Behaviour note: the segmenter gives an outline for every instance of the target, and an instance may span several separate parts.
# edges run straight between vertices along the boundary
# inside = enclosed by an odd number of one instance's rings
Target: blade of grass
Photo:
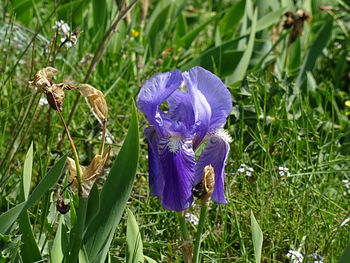
[[[127,233],[126,238],[127,246],[126,261],[129,263],[138,262],[144,262],[143,249],[143,245],[139,228],[135,217],[130,209],[126,209],[127,217]]]
[[[232,84],[238,81],[241,81],[244,77],[248,68],[251,56],[252,56],[255,38],[256,29],[257,21],[257,10],[254,11],[250,35],[247,47],[241,59],[234,72],[227,80],[228,84]]]
[[[263,234],[259,225],[255,218],[255,217],[252,211],[251,212],[251,227],[254,250],[255,260],[256,263],[260,263],[261,262],[261,258],[263,239]]]

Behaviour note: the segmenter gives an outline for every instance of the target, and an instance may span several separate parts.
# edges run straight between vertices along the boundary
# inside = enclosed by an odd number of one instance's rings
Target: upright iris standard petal
[[[189,72],[184,72],[183,75],[184,81],[188,89],[192,102],[195,122],[192,128],[192,132],[195,136],[193,144],[194,150],[198,147],[208,132],[212,113],[211,109],[206,97],[202,94],[198,88],[197,79]]]
[[[230,92],[221,80],[217,76],[210,72],[200,67],[195,67],[189,70],[188,75],[190,79],[190,83],[197,89],[201,92],[207,101],[210,106],[211,112],[210,126],[210,130],[214,130],[219,128],[223,128],[224,124],[226,123],[226,119],[232,110],[232,100]]]
[[[214,168],[215,176],[215,180],[214,191],[212,195],[212,199],[218,203],[223,204],[227,203],[224,192],[224,185],[225,181],[224,174],[224,170],[229,150],[229,145],[227,141],[222,138],[218,136],[211,136],[206,147],[199,158],[195,171],[195,184],[201,182],[202,178],[203,170],[205,166],[210,165]]]
[[[181,85],[182,81],[181,71],[175,69],[174,71],[163,73],[158,74],[146,81],[142,87],[139,94],[137,98],[137,105],[139,109],[143,111],[147,118],[150,124],[154,125],[157,130],[157,132],[166,137],[166,131],[164,130],[162,112],[159,107],[164,100],[165,100]]]
[[[169,106],[169,110],[168,114],[169,118],[173,120],[174,121],[183,123],[189,131],[190,131],[192,127],[195,123],[194,111],[193,110],[192,99],[189,93],[187,92],[182,91],[178,89],[174,91],[174,92],[167,100]]]
[[[148,147],[148,154],[149,176],[149,184],[151,191],[152,195],[161,197],[163,191],[164,185],[164,181],[163,176],[160,169],[160,162],[158,153],[158,149],[159,137],[156,131],[153,127],[149,127],[145,129],[144,133],[147,139]]]
[[[164,179],[164,187],[162,197],[162,203],[165,208],[170,210],[181,211],[186,209],[193,203],[192,191],[193,179],[195,164],[195,159],[191,140],[182,141],[177,138],[163,138],[159,144],[159,152],[161,168]]]

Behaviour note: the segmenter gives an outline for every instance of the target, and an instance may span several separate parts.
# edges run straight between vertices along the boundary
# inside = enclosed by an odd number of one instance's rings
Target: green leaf
[[[23,189],[22,187],[23,192],[22,194],[23,200],[21,201],[24,201],[28,199],[30,188],[32,174],[33,156],[33,144],[32,142],[28,151],[25,159],[23,173],[22,183]]]
[[[256,263],[260,263],[261,262],[261,258],[263,239],[263,234],[259,225],[255,218],[255,217],[252,211],[251,212],[251,226],[253,243],[254,249],[255,261]]]
[[[342,255],[339,259],[338,263],[348,263],[350,258],[350,245],[348,245],[344,250]]]
[[[50,253],[51,262],[54,263],[61,263],[63,259],[64,255],[63,247],[62,246],[62,234],[66,235],[66,233],[63,233],[62,230],[63,220],[63,216],[61,216],[58,227],[56,233],[53,243]]]
[[[251,56],[252,56],[255,38],[257,17],[257,10],[255,10],[254,13],[250,35],[247,47],[241,59],[234,72],[228,79],[228,84],[232,84],[238,81],[241,81],[244,77],[248,68]]]
[[[171,5],[171,1],[167,1],[163,0],[164,1],[159,1],[157,5],[149,19],[145,29],[145,34],[148,38],[149,42],[149,46],[151,50],[151,55],[154,56],[158,51],[160,42],[159,40],[162,33],[164,29],[164,25],[165,25],[168,18]]]
[[[235,30],[237,27],[243,16],[245,7],[245,1],[241,0],[233,4],[233,5],[230,9],[229,8],[220,22],[220,31],[223,36],[231,32],[235,32]]]
[[[127,215],[127,233],[126,237],[127,247],[126,259],[128,263],[139,263],[139,262],[143,263],[144,261],[143,251],[143,247],[141,235],[135,218],[131,210],[130,209],[126,209]]]
[[[27,211],[24,211],[19,217],[18,221],[19,225],[19,229],[22,235],[21,236],[22,245],[21,246],[21,256],[24,263],[28,262],[29,263],[30,263],[43,260],[42,259],[41,254],[34,236],[33,232]]]
[[[208,19],[208,20],[197,27],[189,32],[178,41],[178,45],[182,45],[185,49],[189,48],[192,43],[201,31],[202,32],[207,25],[216,20],[220,17],[220,14],[218,14]]]
[[[332,21],[334,20],[330,20],[326,23],[325,23],[319,31],[317,36],[309,50],[303,63],[296,80],[295,89],[299,89],[302,85],[304,82],[306,75],[307,72],[312,70],[315,64],[318,57],[322,54],[322,50],[327,46],[328,41],[331,37],[332,31]]]
[[[23,211],[27,209],[32,205],[46,193],[49,189],[51,187],[55,184],[61,175],[61,173],[66,161],[66,156],[65,154],[55,165],[40,182],[28,198],[28,200],[17,205],[1,215],[0,216],[0,233],[5,234]]]
[[[135,176],[138,161],[139,149],[139,143],[138,124],[135,103],[133,103],[132,110],[132,116],[130,126],[122,147],[115,161],[101,191],[100,198],[100,208],[95,218],[88,227],[84,238],[84,242],[87,254],[90,262],[104,262],[116,228],[121,218],[132,189],[132,187]]]
[[[286,8],[281,8],[277,10],[269,13],[263,16],[262,18],[258,19],[256,27],[256,32],[258,32],[273,25],[276,25],[281,18],[281,15],[285,12]]]

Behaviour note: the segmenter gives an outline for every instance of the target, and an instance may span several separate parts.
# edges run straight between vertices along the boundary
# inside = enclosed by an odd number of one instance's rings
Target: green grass
[[[255,262],[250,216],[252,211],[263,233],[263,241],[261,262],[289,262],[286,256],[289,249],[299,250],[305,255],[317,253],[323,257],[325,262],[337,262],[350,240],[349,224],[342,225],[343,220],[350,217],[348,196],[342,180],[350,177],[350,124],[345,101],[350,99],[348,49],[350,42],[348,35],[350,6],[349,1],[285,1],[281,0],[255,1],[182,1],[151,1],[146,13],[142,13],[142,1],[138,1],[119,25],[96,68],[88,75],[88,69],[104,35],[115,20],[121,7],[120,1],[6,1],[0,2],[0,59],[0,210],[2,214],[22,201],[22,174],[27,151],[33,142],[33,169],[30,194],[59,158],[66,154],[72,156],[68,140],[58,143],[64,130],[57,114],[46,105],[39,105],[40,95],[35,94],[27,85],[37,71],[47,66],[53,66],[60,70],[56,82],[88,83],[104,92],[109,108],[108,129],[113,136],[110,167],[123,144],[132,115],[131,105],[143,82],[154,74],[178,68],[184,71],[198,64],[218,75],[228,86],[234,100],[234,109],[225,127],[233,139],[226,169],[226,189],[227,205],[211,204],[205,227],[201,253],[203,262]],[[162,208],[158,198],[150,197],[148,186],[147,144],[141,132],[148,126],[146,119],[139,112],[140,148],[139,162],[132,192],[127,205],[135,216],[141,232],[145,255],[159,262],[183,262],[181,254],[181,239],[175,213]],[[61,216],[55,209],[56,197],[68,181],[62,178],[27,211],[29,222],[42,257],[47,260]],[[84,99],[80,98],[69,128],[78,149],[81,164],[88,165],[99,148],[100,125],[93,115]],[[303,34],[288,48],[289,29],[276,35],[276,29],[283,19],[283,12],[307,9],[313,20],[305,23]],[[21,255],[21,229],[16,223],[6,235],[0,235],[0,251],[4,262],[18,262]],[[75,47],[58,49],[59,39],[52,45],[56,32],[51,27],[61,18],[73,28],[83,30]],[[110,251],[110,262],[124,262],[126,253],[126,214],[115,232]],[[79,91],[68,91],[64,102],[63,115],[67,121]],[[236,171],[243,163],[254,169],[250,178]],[[278,173],[278,166],[288,167],[292,176],[283,179]],[[75,216],[68,213],[65,217],[65,231]],[[188,211],[199,216],[199,202]],[[330,11],[319,10],[322,5],[334,6]],[[190,233],[194,236],[196,227],[190,224]],[[136,37],[131,34],[131,28],[141,33]],[[65,197],[73,199],[73,193],[69,190]],[[102,188],[103,178],[97,184]]]

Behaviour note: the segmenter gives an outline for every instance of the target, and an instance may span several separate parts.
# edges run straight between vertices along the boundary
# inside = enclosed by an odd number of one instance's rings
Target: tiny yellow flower
[[[345,106],[350,107],[350,100],[348,100],[345,102]]]
[[[140,32],[134,29],[131,29],[131,35],[136,38],[137,37],[140,35]]]

